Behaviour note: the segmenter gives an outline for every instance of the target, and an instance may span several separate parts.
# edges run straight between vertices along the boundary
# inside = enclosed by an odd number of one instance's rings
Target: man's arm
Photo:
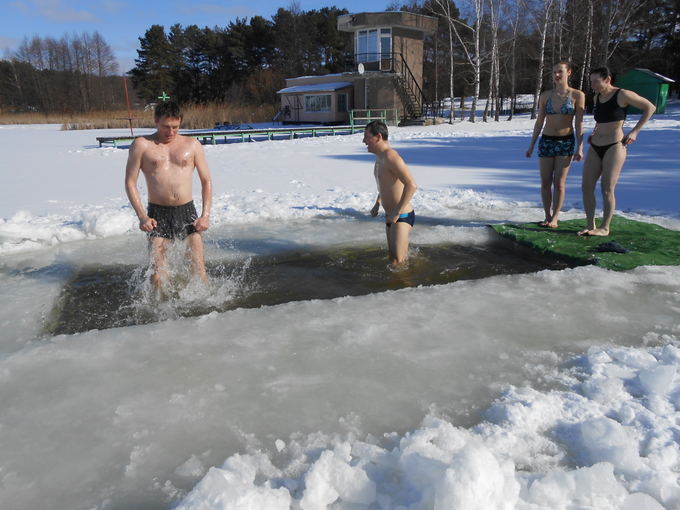
[[[194,161],[201,185],[202,205],[202,209],[201,216],[194,221],[194,225],[197,231],[201,232],[207,230],[209,226],[209,221],[212,203],[212,184],[211,177],[203,147],[198,140],[194,139],[195,151]]]
[[[386,211],[386,223],[395,223],[398,221],[400,212],[411,200],[417,189],[417,185],[406,164],[396,151],[392,150],[386,156],[387,166],[389,170],[404,186],[401,198],[394,211]]]
[[[378,194],[374,205],[370,212],[371,216],[374,217],[378,215],[380,204],[380,194]]]
[[[155,228],[157,223],[155,219],[149,218],[141,201],[137,187],[138,179],[141,167],[141,161],[143,153],[143,142],[138,138],[130,146],[126,168],[125,185],[126,193],[131,204],[139,220],[139,227],[142,231],[149,232]]]

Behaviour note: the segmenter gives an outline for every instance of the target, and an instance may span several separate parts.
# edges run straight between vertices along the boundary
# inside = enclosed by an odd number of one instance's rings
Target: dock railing
[[[398,110],[396,109],[354,109],[350,111],[350,125],[354,129],[359,127],[364,128],[362,127],[374,120],[379,120],[388,125],[399,125]]]
[[[226,143],[231,141],[236,142],[294,139],[300,138],[348,134],[353,134],[363,130],[362,126],[346,125],[338,126],[325,126],[278,128],[248,129],[240,130],[218,130],[181,132],[180,134],[198,139],[201,143],[215,145],[220,141]],[[105,136],[96,138],[101,148],[104,144],[110,144],[116,147],[129,145],[136,137],[124,136]]]

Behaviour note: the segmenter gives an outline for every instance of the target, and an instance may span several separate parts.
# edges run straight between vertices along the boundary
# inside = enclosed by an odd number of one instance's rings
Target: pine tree
[[[160,93],[164,91],[172,96],[175,92],[175,82],[172,71],[180,67],[179,56],[170,43],[166,35],[164,27],[160,25],[154,25],[148,29],[143,37],[139,38],[140,46],[138,57],[135,61],[136,65],[130,73],[136,90],[140,97],[148,102],[155,102]]]

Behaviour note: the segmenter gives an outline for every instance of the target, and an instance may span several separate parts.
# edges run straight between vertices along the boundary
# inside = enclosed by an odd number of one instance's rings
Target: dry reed
[[[256,106],[236,106],[228,104],[212,103],[206,104],[184,105],[183,110],[184,116],[181,128],[188,129],[211,129],[217,124],[245,124],[270,121],[277,110],[277,105],[267,104]],[[0,124],[62,124],[62,130],[97,129],[129,128],[128,110],[95,111],[80,113],[13,113],[0,110]],[[152,111],[134,110],[131,112],[133,128],[151,128],[155,126]]]

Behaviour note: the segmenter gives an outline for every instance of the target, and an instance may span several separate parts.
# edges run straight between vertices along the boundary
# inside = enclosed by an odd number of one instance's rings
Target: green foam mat
[[[626,270],[645,265],[680,265],[680,232],[667,229],[658,225],[628,219],[614,215],[610,229],[610,235],[606,237],[586,236],[579,236],[575,234],[586,227],[586,219],[561,221],[558,228],[554,229],[540,226],[536,223],[522,224],[502,224],[490,225],[497,233],[518,243],[529,247],[542,254],[554,256],[578,264],[594,264],[604,268],[615,270]],[[626,253],[620,253],[598,250],[598,246],[614,241],[622,247],[630,251]]]

